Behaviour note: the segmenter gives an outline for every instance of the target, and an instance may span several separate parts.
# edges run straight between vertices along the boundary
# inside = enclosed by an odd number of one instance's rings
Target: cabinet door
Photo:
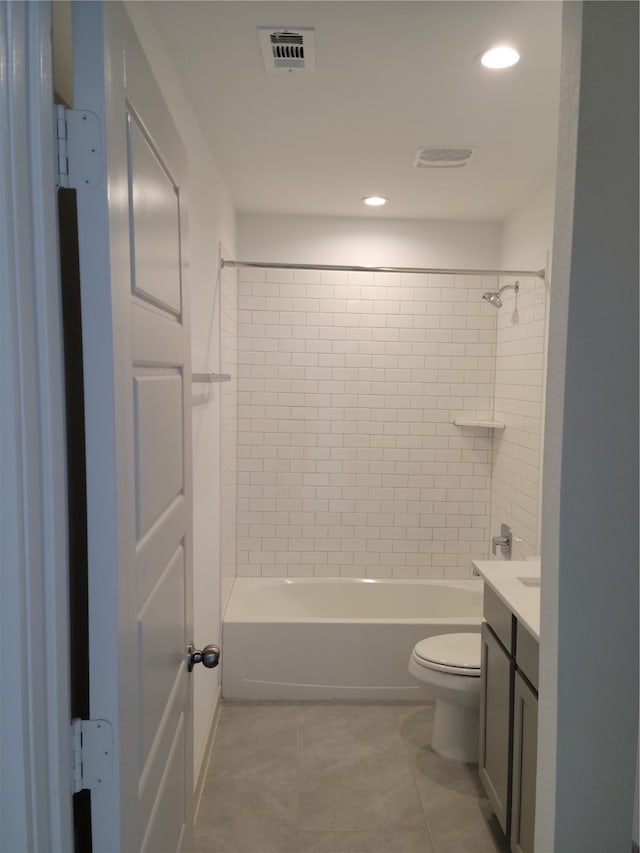
[[[513,853],[534,853],[534,834],[536,777],[538,700],[536,694],[518,671],[515,678],[514,695],[514,730],[511,846]]]
[[[481,628],[482,640],[479,770],[480,778],[504,833],[509,837],[510,823],[511,762],[512,742],[512,707],[515,664],[485,622]]]

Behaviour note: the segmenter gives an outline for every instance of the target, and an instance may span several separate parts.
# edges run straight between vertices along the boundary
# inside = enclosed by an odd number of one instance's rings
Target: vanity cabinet
[[[479,774],[497,818],[507,836],[510,830],[512,733],[513,729],[513,702],[515,662],[485,622],[481,629],[482,646],[479,757]]]
[[[485,621],[481,627],[482,654],[481,659],[481,687],[479,753],[479,775],[503,832],[509,837],[511,822],[512,751],[513,737],[513,708],[515,667],[515,643],[514,620],[511,613],[490,588],[485,585],[484,598],[484,611]]]
[[[533,853],[534,849],[535,798],[536,782],[538,700],[537,695],[519,671],[515,675],[514,694],[514,723],[513,756],[511,842],[512,853]]]
[[[516,617],[485,583],[484,604],[484,622],[481,629],[482,643],[479,761],[480,778],[502,829],[510,840],[513,853],[533,853],[536,769],[537,725],[538,641],[518,622]]]

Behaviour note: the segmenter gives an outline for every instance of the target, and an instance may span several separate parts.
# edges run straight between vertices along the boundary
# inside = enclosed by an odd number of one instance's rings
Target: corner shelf
[[[494,420],[482,420],[470,418],[457,418],[453,420],[453,424],[457,426],[464,426],[482,428],[497,430],[505,430],[505,424],[506,423]]]

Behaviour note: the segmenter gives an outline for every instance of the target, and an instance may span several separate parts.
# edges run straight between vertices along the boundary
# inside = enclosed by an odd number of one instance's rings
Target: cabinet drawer
[[[516,649],[516,663],[518,668],[534,688],[537,692],[538,688],[538,676],[539,644],[537,640],[525,629],[520,622],[517,626]]]
[[[515,650],[515,619],[512,613],[497,595],[493,591],[485,582],[484,589],[484,596],[483,611],[484,617],[494,633],[509,653],[513,654]]]

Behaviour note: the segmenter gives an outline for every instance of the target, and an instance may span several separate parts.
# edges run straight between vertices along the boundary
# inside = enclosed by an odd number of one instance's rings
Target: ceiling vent
[[[460,168],[466,166],[473,154],[475,149],[471,147],[431,146],[418,149],[414,158],[413,165],[417,168]]]
[[[258,32],[265,69],[270,72],[275,71],[315,71],[315,33],[313,28],[285,28],[259,27]]]

